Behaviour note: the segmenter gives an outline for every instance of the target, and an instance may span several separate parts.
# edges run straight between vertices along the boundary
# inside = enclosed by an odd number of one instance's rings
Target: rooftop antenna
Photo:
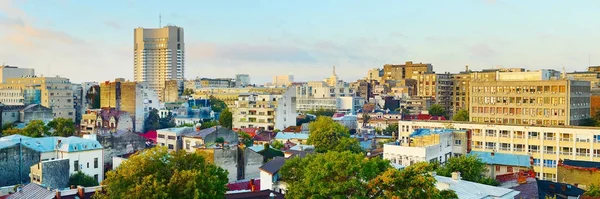
[[[562,73],[563,79],[566,79],[567,78],[566,74],[566,70],[564,64],[562,67]]]
[[[588,66],[591,66],[591,53],[588,53]]]
[[[159,28],[163,27],[162,26],[162,20],[161,22],[162,18],[161,13],[159,13]]]

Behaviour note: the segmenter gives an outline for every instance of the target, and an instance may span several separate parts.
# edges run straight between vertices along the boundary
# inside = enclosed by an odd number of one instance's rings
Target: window
[[[533,165],[536,166],[540,166],[540,160],[538,159],[534,159],[533,161]]]
[[[79,171],[79,164],[78,160],[75,160],[74,163],[73,167],[74,165],[74,171]]]
[[[497,143],[491,142],[486,142],[486,149],[495,149],[495,144]]]
[[[95,180],[98,181],[98,174],[95,174],[94,177]]]
[[[87,162],[87,167],[85,168],[89,168],[89,162]]]
[[[176,136],[168,136],[168,139],[173,140],[177,139],[174,137]]]
[[[500,148],[500,150],[506,151],[510,151],[510,143],[501,143]]]
[[[169,144],[168,147],[168,149],[174,149],[174,146],[171,144]]]
[[[500,167],[501,166],[497,165],[495,167],[496,172],[499,172],[500,171]]]
[[[163,134],[158,134],[158,138],[165,138],[165,135]]]
[[[589,155],[590,151],[590,149],[582,148],[577,148],[576,151],[577,156],[583,156],[587,157]]]
[[[94,168],[98,168],[98,158],[94,158]]]
[[[529,152],[532,153],[538,153],[539,151],[539,146],[535,145],[529,145]]]
[[[507,168],[507,172],[510,173],[514,172],[513,171],[513,167],[512,166],[508,166]]]
[[[455,140],[454,143],[454,145],[458,146],[462,145],[462,140]]]
[[[556,160],[544,160],[544,167],[546,167],[555,168],[556,166]]]

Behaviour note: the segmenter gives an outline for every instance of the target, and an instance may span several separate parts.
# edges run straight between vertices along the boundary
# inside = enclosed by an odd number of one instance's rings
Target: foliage
[[[172,113],[169,112],[166,117],[162,118],[159,118],[159,129],[171,128],[176,126]]]
[[[0,135],[1,136],[5,136],[17,134],[22,134],[20,129],[17,129],[15,123],[6,123],[2,125],[2,135]]]
[[[280,150],[285,147],[283,143],[277,140],[276,140],[270,145],[274,148]]]
[[[232,124],[233,116],[229,109],[227,108],[225,108],[221,113],[219,117],[219,124],[224,127],[230,129],[232,128]]]
[[[469,121],[469,112],[465,109],[461,109],[453,116],[452,120],[455,121]]]
[[[432,169],[427,163],[418,163],[401,171],[390,167],[389,161],[378,158],[369,159],[360,154],[330,151],[331,152],[310,155],[304,158],[295,157],[287,160],[280,171],[281,176],[288,185],[286,197],[293,198],[432,198],[436,199],[449,198],[457,198],[453,191],[441,192],[435,188],[435,178],[426,173]]]
[[[252,146],[253,144],[253,138],[247,133],[240,131],[238,132],[238,136],[241,142],[246,146]]]
[[[143,132],[146,132],[159,129],[160,127],[160,125],[158,111],[157,109],[153,108],[149,113],[149,115],[145,118],[144,123]]]
[[[451,177],[452,172],[461,172],[461,178],[465,180],[484,184],[496,186],[499,184],[495,179],[483,176],[482,174],[488,171],[485,163],[480,160],[477,156],[470,155],[468,156],[462,156],[449,158],[447,162],[443,165],[437,168],[437,174],[442,176]]]
[[[223,144],[225,141],[223,137],[219,137],[215,139],[215,143],[218,143]]]
[[[215,112],[220,112],[225,109],[227,108],[227,106],[225,102],[216,98],[212,96],[210,96],[209,100],[211,105],[211,109]]]
[[[278,133],[282,131],[279,129],[274,129],[273,132],[276,133]]]
[[[350,134],[346,128],[340,124],[334,121],[329,117],[320,116],[322,117],[318,117],[316,121],[310,123],[309,126],[310,134],[307,143],[315,146],[316,152],[326,152],[331,150],[336,151],[346,151],[348,150],[352,152],[358,153],[362,152],[362,151],[358,142],[356,139],[350,138]]]
[[[383,134],[389,136],[393,135],[394,133],[398,132],[399,128],[398,124],[396,123],[392,123],[394,124],[390,124],[383,130]]]
[[[328,109],[321,108],[317,109],[314,109],[306,112],[309,114],[310,114],[314,115],[318,117],[319,116],[326,116],[331,117],[335,114],[335,110],[331,109]]]
[[[39,120],[31,120],[29,124],[21,131],[21,134],[26,136],[33,137],[41,137],[47,135],[48,135],[49,130],[49,126],[48,128],[43,121]]]
[[[206,121],[201,123],[201,129],[205,129],[213,127],[218,125],[218,122],[215,120],[209,120],[211,121]]]
[[[104,188],[103,193],[98,193],[93,197],[98,198],[158,198],[162,199],[167,198],[223,198],[227,189],[226,185],[228,181],[228,172],[219,167],[212,164],[207,161],[204,156],[199,153],[188,153],[182,150],[171,153],[164,147],[156,147],[138,153],[132,156],[115,170],[108,172],[106,178],[103,182]]]
[[[190,88],[185,88],[183,91],[182,96],[189,96],[193,94],[194,94],[194,90]]]
[[[600,197],[600,184],[591,184],[587,190],[583,195],[585,196],[596,197]]]
[[[300,126],[305,123],[311,123],[309,122],[314,121],[310,118],[312,117],[306,116],[302,118],[297,118],[296,121],[296,126]]]
[[[76,186],[81,186],[86,187],[97,186],[99,185],[98,182],[94,177],[87,175],[84,173],[80,171],[78,171],[70,176],[69,179],[69,186],[73,185]]]
[[[433,105],[429,107],[428,111],[430,115],[435,116],[446,116],[446,110],[441,105],[437,104],[433,104]]]
[[[72,119],[57,117],[59,118],[55,118],[46,125],[54,130],[55,131],[51,134],[54,136],[58,136],[67,137],[71,136],[75,133],[76,129],[75,130],[75,125]]]
[[[362,115],[362,119],[361,117],[363,123],[363,127],[366,127],[370,119],[370,115],[367,113],[363,113]]]

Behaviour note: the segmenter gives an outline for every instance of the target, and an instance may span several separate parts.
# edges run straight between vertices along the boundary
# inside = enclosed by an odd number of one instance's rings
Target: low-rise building
[[[436,188],[441,191],[444,190],[451,190],[455,192],[458,198],[481,199],[487,199],[491,198],[498,199],[513,199],[521,192],[511,189],[481,184],[464,180],[461,179],[459,172],[454,172],[451,177],[447,177],[435,175],[436,183]]]
[[[69,186],[69,167],[70,169],[69,159],[57,159],[55,160],[50,160],[42,161],[37,164],[30,167],[30,182],[38,184],[46,187],[50,189],[61,189],[65,188]]]
[[[281,177],[279,173],[280,170],[283,166],[287,158],[281,157],[275,157],[270,161],[260,167],[260,179],[261,177],[260,186],[261,190],[270,190],[281,193],[285,194],[287,190],[287,183],[281,180]]]
[[[383,151],[383,158],[389,160],[393,163],[403,166],[409,166],[418,162],[438,162],[442,164],[452,157],[466,154],[468,150],[466,146],[466,131],[461,130],[441,129],[416,129],[406,138],[410,141],[404,142],[399,142],[384,144]]]
[[[92,110],[88,110],[87,113],[82,116],[82,120],[80,124],[80,130],[82,134],[93,134],[114,133],[120,131],[133,132],[134,123],[133,118],[129,113],[112,108],[104,108],[102,109]]]
[[[309,135],[309,134],[302,133],[288,132],[279,132],[275,137],[276,140],[281,142],[284,143],[288,142],[289,141],[293,143],[300,144],[304,144],[307,142]]]
[[[519,171],[527,171],[532,166],[530,163],[530,156],[524,155],[512,154],[489,152],[476,151],[472,151],[467,155],[473,155],[478,157],[482,162],[486,164],[487,169],[486,176],[496,179],[500,176],[513,175],[517,175]]]
[[[589,161],[571,160],[566,159],[564,160],[559,160],[557,170],[557,174],[558,182],[573,185],[585,190],[588,190],[590,185],[594,184],[599,185],[596,183],[600,182],[600,162]]]

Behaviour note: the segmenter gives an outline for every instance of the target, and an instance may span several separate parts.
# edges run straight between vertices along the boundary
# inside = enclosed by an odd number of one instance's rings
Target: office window
[[[74,167],[74,171],[79,171],[79,164],[78,160],[75,160],[73,165]]]

